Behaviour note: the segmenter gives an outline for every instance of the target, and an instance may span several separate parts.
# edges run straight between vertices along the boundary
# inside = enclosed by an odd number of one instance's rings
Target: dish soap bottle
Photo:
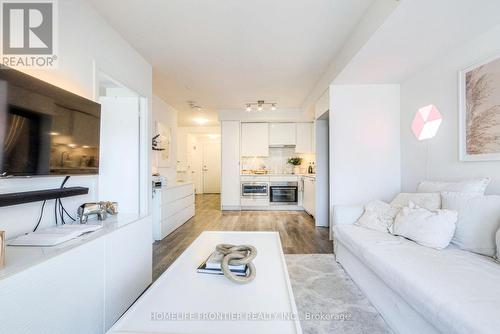
[[[308,174],[313,174],[313,170],[312,163],[311,161],[309,164],[308,170]]]

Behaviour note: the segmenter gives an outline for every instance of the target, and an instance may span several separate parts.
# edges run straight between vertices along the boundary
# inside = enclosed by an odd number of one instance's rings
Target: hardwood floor
[[[162,240],[154,243],[153,248],[153,280],[156,280],[197,237],[201,232],[218,230],[227,231],[279,231],[284,254],[291,254],[333,253],[333,244],[329,239],[329,228],[315,227],[313,218],[304,212],[290,211],[242,211],[220,212],[220,195],[211,194],[205,195],[196,195],[196,215],[182,226]]]

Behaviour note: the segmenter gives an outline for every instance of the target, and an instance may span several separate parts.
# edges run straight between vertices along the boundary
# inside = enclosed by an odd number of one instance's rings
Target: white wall
[[[378,199],[389,201],[400,189],[400,114],[399,85],[358,85],[354,86],[331,85],[330,91],[330,205],[348,205],[365,203],[371,200]]]
[[[117,33],[106,23],[85,0],[65,0],[58,2],[59,12],[59,68],[52,70],[39,70],[26,72],[41,79],[90,99],[94,99],[97,95],[96,78],[96,68],[148,99],[149,111],[151,106],[152,89],[151,85],[152,73],[151,66]],[[8,238],[30,231],[34,227],[40,211],[41,203],[29,204],[0,208],[0,230],[5,230]],[[5,193],[20,190],[27,190],[51,188],[58,188],[63,177],[42,177],[42,178],[8,180],[0,180],[0,192]],[[85,186],[90,188],[90,195],[64,199],[63,201],[69,212],[74,213],[77,206],[83,202],[97,200],[97,176],[80,176],[71,178],[67,186]],[[46,211],[41,227],[54,224],[53,204],[49,203],[46,207]],[[147,168],[148,174],[152,168]],[[146,116],[151,119],[150,113]]]
[[[458,71],[475,63],[496,56],[500,56],[500,47],[498,43],[500,39],[500,26],[497,27],[475,38],[469,42],[450,52],[446,56],[436,60],[426,69],[417,73],[401,84],[401,91],[402,187],[404,191],[414,191],[419,181],[426,179],[426,142],[418,142],[411,132],[410,128],[413,117],[418,109],[431,103],[438,107],[444,118],[442,125],[436,137],[428,142],[429,153],[428,158],[429,174],[427,178],[437,180],[454,180],[475,177],[487,176],[492,178],[492,183],[487,192],[500,194],[500,161],[494,162],[460,162],[458,147],[459,143],[458,104]]]
[[[153,107],[153,129],[158,121],[171,128],[170,163],[170,167],[162,167],[158,166],[158,154],[153,152],[153,172],[159,172],[163,176],[164,176],[171,182],[175,182],[176,178],[177,152],[177,117],[178,113],[177,110],[165,102],[160,98],[154,94],[152,103]],[[156,135],[154,131],[152,132]]]

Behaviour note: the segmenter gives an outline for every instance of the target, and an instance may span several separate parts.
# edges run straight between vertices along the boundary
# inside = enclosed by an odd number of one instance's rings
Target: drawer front
[[[194,193],[194,189],[193,184],[189,184],[165,190],[164,190],[162,198],[162,204],[166,204],[188,196],[193,194]]]
[[[195,215],[195,209],[194,204],[185,208],[179,212],[172,216],[167,218],[163,219],[161,223],[161,237],[162,239],[189,220],[189,219]]]
[[[268,206],[269,204],[269,198],[267,197],[265,198],[241,198],[241,206]]]
[[[170,203],[166,204],[161,207],[161,215],[162,219],[168,218],[168,217],[172,216],[182,210],[194,204],[194,195],[189,195],[189,196],[182,198]]]

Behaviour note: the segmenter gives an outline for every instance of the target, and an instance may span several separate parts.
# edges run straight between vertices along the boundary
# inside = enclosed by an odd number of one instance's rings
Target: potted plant
[[[300,172],[300,166],[303,160],[301,157],[290,157],[287,161],[288,164],[292,165],[294,169],[293,170],[293,174],[299,174]]]

